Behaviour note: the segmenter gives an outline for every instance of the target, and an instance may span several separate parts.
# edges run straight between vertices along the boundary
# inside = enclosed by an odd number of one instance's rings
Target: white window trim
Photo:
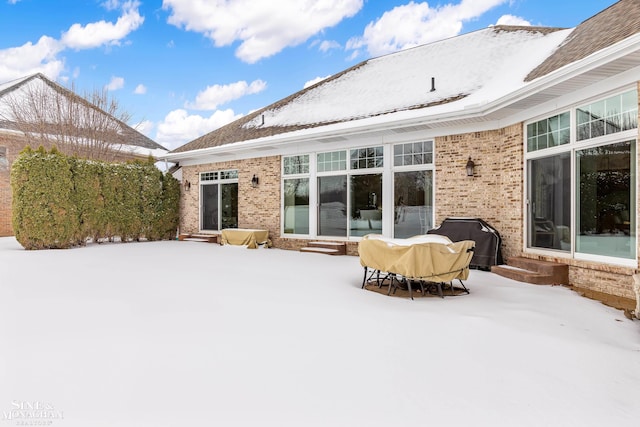
[[[198,206],[198,228],[200,233],[213,233],[215,234],[220,233],[220,230],[211,230],[202,228],[203,222],[203,186],[212,185],[239,183],[239,178],[234,178],[230,179],[224,178],[220,178],[221,174],[225,172],[229,172],[233,171],[238,173],[238,169],[223,169],[221,170],[212,170],[200,172],[198,175],[198,189],[199,193]],[[217,173],[217,179],[202,181],[201,176],[208,173]],[[218,191],[218,201],[220,201],[221,193],[222,192]]]
[[[432,214],[431,222],[435,223],[436,178],[435,167],[436,152],[435,139],[431,138],[424,138],[405,141],[386,142],[329,150],[319,150],[301,153],[282,155],[280,164],[281,170],[280,191],[281,195],[280,206],[280,237],[287,239],[304,239],[354,241],[360,241],[362,236],[318,236],[318,178],[330,176],[346,176],[347,183],[352,176],[371,174],[382,174],[382,204],[383,214],[382,233],[386,236],[392,236],[394,228],[393,217],[395,195],[394,194],[394,172],[427,171],[432,171],[432,181],[433,189],[431,198]],[[302,234],[284,233],[284,181],[288,179],[300,179],[309,178],[309,234]],[[432,162],[427,164],[394,166],[393,147],[399,144],[404,144],[427,141],[432,142]],[[377,147],[383,147],[383,166],[374,168],[352,169],[350,155],[351,150],[355,149]],[[346,154],[346,170],[317,172],[317,155],[323,153],[329,153],[343,150]],[[309,154],[309,173],[295,174],[284,174],[284,158]],[[347,211],[350,212],[351,205],[350,197],[347,197]],[[347,218],[347,227],[350,227],[350,218]]]
[[[636,238],[635,258],[631,259],[581,253],[576,251],[576,240],[575,236],[577,207],[576,202],[576,151],[602,146],[625,141],[634,141],[636,148],[635,165],[636,169],[635,180],[633,186],[635,197],[635,212],[638,208],[639,196],[636,190],[640,174],[638,167],[638,133],[640,129],[640,123],[637,128],[613,134],[604,135],[599,137],[578,141],[576,137],[577,108],[637,89],[637,84],[582,100],[527,121],[523,123],[524,176],[523,219],[523,253],[549,256],[636,268],[638,267],[638,228],[640,224],[636,221],[635,239]],[[570,251],[565,251],[529,247],[529,178],[528,164],[530,160],[552,156],[564,152],[570,152],[571,184],[571,226],[572,234]],[[528,152],[528,142],[527,125],[565,112],[569,110],[571,129],[569,143],[549,148]],[[640,99],[640,90],[638,95]]]

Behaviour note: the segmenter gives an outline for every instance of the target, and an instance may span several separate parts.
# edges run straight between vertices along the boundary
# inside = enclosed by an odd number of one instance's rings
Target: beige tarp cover
[[[446,237],[440,236],[436,239],[422,239],[418,237],[406,239],[386,239],[378,235],[366,235],[360,242],[358,248],[361,266],[373,269],[401,275],[405,277],[437,282],[448,282],[455,279],[466,280],[469,274],[469,266],[473,253],[467,249],[475,247],[475,242],[467,240],[453,243]]]
[[[271,246],[271,242],[268,236],[270,231],[259,229],[223,229],[221,232],[221,244],[240,245],[245,245],[250,249],[254,249],[258,247],[258,244],[265,244],[269,247]]]

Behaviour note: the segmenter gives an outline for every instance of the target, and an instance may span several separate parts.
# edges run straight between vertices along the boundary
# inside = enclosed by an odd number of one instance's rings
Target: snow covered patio
[[[257,250],[184,241],[91,245],[85,248],[51,251],[24,251],[13,238],[0,238],[0,426],[34,422],[29,406],[46,406],[51,415],[65,418],[34,419],[57,427],[272,426],[569,426],[636,426],[640,419],[640,321],[627,320],[622,312],[582,297],[566,288],[523,284],[475,269],[465,283],[472,294],[453,297],[408,299],[389,297],[361,289],[362,268],[357,257],[334,257],[273,249]]]

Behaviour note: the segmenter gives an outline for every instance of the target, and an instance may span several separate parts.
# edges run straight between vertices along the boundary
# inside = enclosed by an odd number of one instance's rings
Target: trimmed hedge
[[[175,237],[179,218],[179,197],[180,189],[178,181],[168,174],[164,174],[155,167],[151,158],[146,162],[139,161],[119,164],[80,159],[63,155],[54,148],[49,153],[41,147],[35,151],[27,147],[14,162],[11,171],[11,182],[13,193],[13,223],[16,239],[26,249],[67,248],[85,244],[88,238],[94,240],[119,238],[123,241],[146,239],[151,240],[171,239]]]

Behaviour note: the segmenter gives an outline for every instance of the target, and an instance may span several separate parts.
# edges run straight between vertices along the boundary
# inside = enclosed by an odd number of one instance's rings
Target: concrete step
[[[333,248],[306,246],[308,247],[304,247],[300,248],[300,252],[311,253],[318,253],[330,255],[346,255],[341,250]]]
[[[531,259],[520,257],[512,257],[506,259],[506,265],[496,266],[491,266],[491,272],[515,280],[527,283],[536,284],[569,285],[568,270],[568,265],[566,264]]]
[[[219,235],[215,234],[205,234],[189,233],[179,234],[178,239],[180,241],[197,241],[211,243],[219,243]]]
[[[307,242],[307,248],[301,248],[306,250],[308,252],[313,252],[309,248],[321,249],[325,249],[335,251],[335,253],[331,252],[329,253],[336,255],[346,255],[346,243],[342,242],[317,241]],[[325,251],[321,250],[315,252],[325,253]]]

